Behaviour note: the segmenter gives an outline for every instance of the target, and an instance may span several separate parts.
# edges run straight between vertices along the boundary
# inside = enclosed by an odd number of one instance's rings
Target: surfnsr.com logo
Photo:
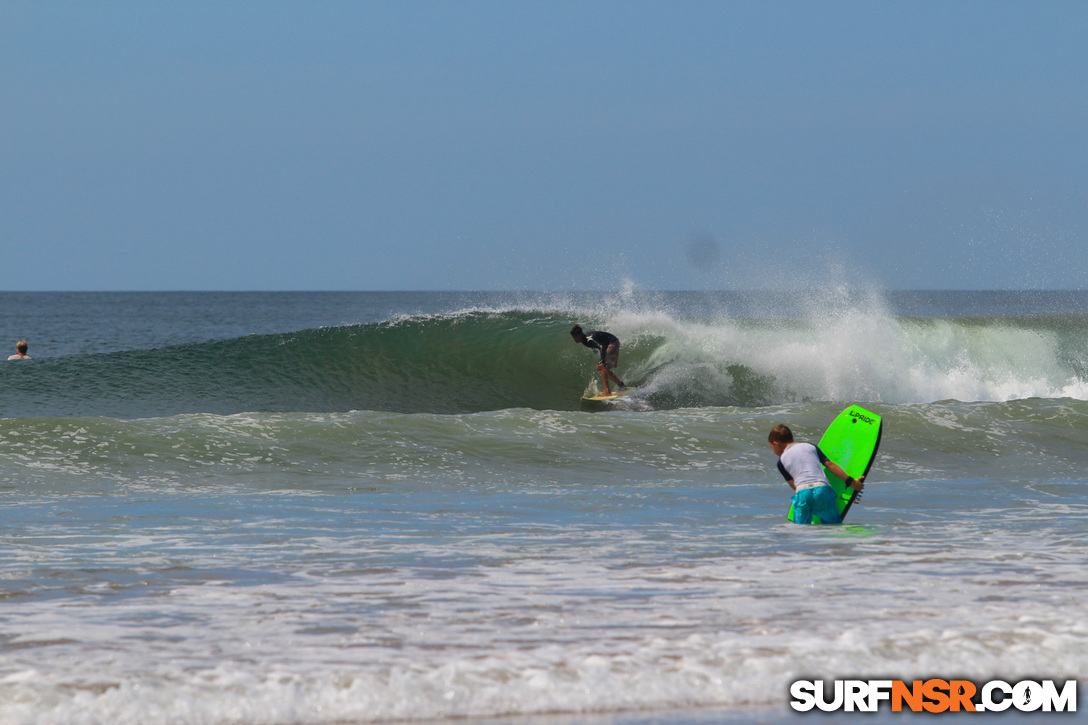
[[[808,712],[815,708],[825,712],[876,712],[885,701],[893,712],[909,711],[934,713],[953,712],[1002,712],[1010,708],[1023,712],[1077,712],[1077,681],[1064,681],[1060,688],[1054,680],[1024,681],[1012,684],[996,679],[979,686],[967,680],[927,679],[907,683],[901,680],[835,680],[831,689],[822,681],[796,681],[790,686],[791,706],[795,711]]]

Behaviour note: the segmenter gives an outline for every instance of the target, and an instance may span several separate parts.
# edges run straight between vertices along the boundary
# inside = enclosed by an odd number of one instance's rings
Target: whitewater
[[[788,684],[802,678],[1078,679],[1088,673],[1088,496],[1088,294],[1075,292],[893,292],[834,288],[798,299],[771,293],[169,293],[0,293],[5,336],[28,339],[33,360],[0,364],[0,723],[307,723],[480,722],[534,725],[790,721]],[[787,422],[801,439],[816,440],[837,412],[855,402],[882,414],[886,432],[863,498],[843,527],[799,527],[784,521],[789,498],[765,439],[770,426]],[[595,390],[594,354],[569,339],[574,323],[620,336],[620,376],[640,390],[603,413],[578,411],[580,395]],[[1078,716],[1005,714],[1004,720],[1054,722]],[[913,719],[884,712],[875,721]]]

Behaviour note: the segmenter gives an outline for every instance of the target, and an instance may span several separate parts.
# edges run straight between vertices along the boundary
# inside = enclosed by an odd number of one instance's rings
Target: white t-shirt
[[[824,485],[830,485],[823,471],[822,465],[827,459],[815,445],[803,442],[790,444],[783,452],[779,460],[779,468],[786,480],[793,480],[795,488],[798,491]]]
[[[8,360],[31,359],[30,355],[23,355],[16,354],[9,356]]]

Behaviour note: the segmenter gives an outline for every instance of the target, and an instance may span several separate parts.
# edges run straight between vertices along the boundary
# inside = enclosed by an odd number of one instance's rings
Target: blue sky
[[[3,3],[0,8],[0,283],[7,290],[580,289],[746,289],[827,280],[900,289],[1087,288],[1088,265],[1088,2],[829,2],[199,2]]]

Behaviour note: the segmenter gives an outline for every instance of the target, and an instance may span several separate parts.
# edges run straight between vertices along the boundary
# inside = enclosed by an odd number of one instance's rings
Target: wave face
[[[893,316],[877,302],[866,306],[817,305],[793,316],[684,315],[640,309],[586,316],[575,312],[526,308],[410,316],[392,320],[109,353],[83,354],[0,367],[3,417],[86,415],[132,418],[194,413],[391,411],[395,412],[464,413],[511,408],[576,410],[581,393],[598,389],[594,352],[572,342],[568,331],[573,322],[614,332],[623,340],[619,374],[641,390],[624,403],[634,409],[770,405],[812,401],[920,403],[948,400],[997,402],[1029,398],[1088,398],[1088,316],[1076,314],[950,318]]]

